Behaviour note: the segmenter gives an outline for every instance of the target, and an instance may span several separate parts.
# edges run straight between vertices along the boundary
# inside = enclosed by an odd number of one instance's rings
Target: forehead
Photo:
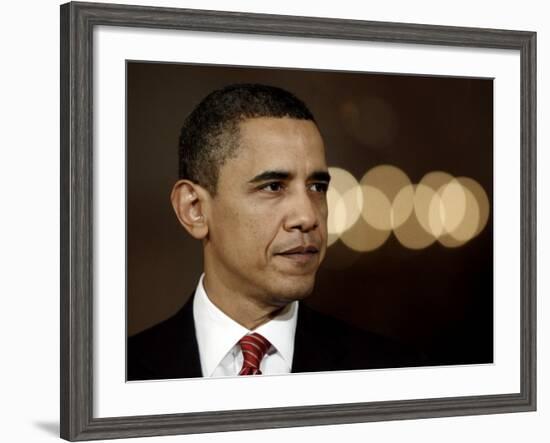
[[[308,173],[313,171],[326,169],[325,148],[320,134],[315,123],[311,121],[288,118],[273,118],[267,117],[248,119],[240,123],[239,130],[239,147],[236,152],[236,156],[227,164],[236,168],[246,170],[251,173],[260,172],[264,170],[285,170],[293,174]]]

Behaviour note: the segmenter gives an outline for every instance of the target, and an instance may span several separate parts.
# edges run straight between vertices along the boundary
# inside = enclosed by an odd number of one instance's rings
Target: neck
[[[210,301],[218,308],[228,316],[241,325],[249,330],[253,330],[272,319],[281,313],[287,305],[281,306],[275,306],[261,301],[240,291],[233,290],[225,286],[220,282],[215,279],[209,277],[209,274],[205,274],[203,281],[204,287]]]

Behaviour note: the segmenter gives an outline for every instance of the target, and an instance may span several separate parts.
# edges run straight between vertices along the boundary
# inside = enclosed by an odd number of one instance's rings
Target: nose
[[[303,191],[297,192],[289,202],[288,215],[285,221],[285,228],[287,231],[298,230],[302,232],[308,232],[314,230],[319,226],[320,212],[318,205],[315,199],[319,197],[309,195],[308,189],[304,189]]]

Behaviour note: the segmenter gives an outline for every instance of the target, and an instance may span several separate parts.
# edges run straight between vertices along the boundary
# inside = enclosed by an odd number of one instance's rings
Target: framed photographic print
[[[536,406],[535,341],[535,33],[526,32],[70,2],[61,6],[61,268],[61,437],[70,440],[178,434],[534,410]],[[245,341],[267,340],[261,356]]]

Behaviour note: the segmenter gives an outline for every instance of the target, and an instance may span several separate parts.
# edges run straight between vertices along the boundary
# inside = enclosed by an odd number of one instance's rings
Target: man
[[[173,317],[129,339],[128,344],[128,380],[248,375],[377,368],[416,365],[416,360],[402,348],[378,336],[356,329],[313,311],[300,302],[312,293],[316,273],[326,253],[328,212],[326,194],[330,179],[323,141],[314,118],[304,103],[290,93],[279,88],[254,84],[230,85],[208,95],[187,118],[182,129],[180,141],[180,179],[173,188],[171,198],[176,215],[187,232],[202,243],[204,254],[204,272],[190,301]]]

